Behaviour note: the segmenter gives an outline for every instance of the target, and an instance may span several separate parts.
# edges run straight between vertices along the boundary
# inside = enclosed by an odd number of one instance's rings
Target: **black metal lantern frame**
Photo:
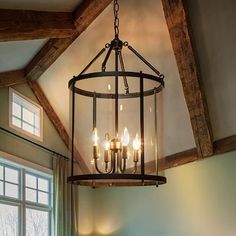
[[[158,165],[157,150],[155,150],[156,156],[156,174],[145,174],[144,131],[144,97],[152,96],[153,94],[156,108],[156,97],[157,93],[161,92],[164,86],[164,76],[135,50],[135,49],[126,42],[122,42],[119,38],[119,31],[118,26],[119,22],[118,17],[118,13],[119,7],[116,0],[114,0],[114,4],[115,24],[114,22],[115,37],[111,42],[106,44],[105,46],[84,69],[78,76],[74,76],[69,82],[69,88],[72,93],[72,103],[71,107],[72,115],[72,143],[71,147],[72,155],[72,161],[71,176],[67,178],[69,182],[80,185],[86,185],[95,187],[100,186],[144,186],[153,185],[157,186],[166,183],[166,177],[158,175]],[[105,163],[105,170],[103,171],[99,169],[97,162],[98,162],[98,158],[96,146],[94,146],[93,155],[94,164],[96,169],[95,173],[74,175],[74,147],[75,125],[75,97],[77,94],[88,97],[93,98],[93,129],[96,130],[97,116],[97,99],[110,99],[114,101],[115,111],[115,117],[114,124],[115,128],[115,137],[109,141],[109,150],[110,156],[108,159],[108,151]],[[141,138],[140,143],[140,150],[134,154],[134,170],[126,169],[127,150],[125,146],[121,144],[120,140],[116,136],[118,134],[119,126],[119,120],[118,105],[120,99],[132,99],[135,98],[139,98],[140,115],[140,134]],[[115,89],[114,93],[102,93],[82,89],[79,82],[83,80],[97,79],[101,80],[108,77],[114,78]],[[156,74],[154,75],[140,72],[125,71],[125,68],[122,56],[122,48],[127,48],[147,66]],[[93,64],[107,49],[107,51],[101,67],[101,71],[93,73],[85,73]],[[139,83],[139,92],[130,92],[127,77],[138,79]],[[112,53],[114,51],[115,65],[115,71],[106,71],[106,65]],[[156,85],[152,89],[144,90],[144,80],[149,80],[154,81]],[[123,79],[125,89],[125,93],[119,93],[119,83],[120,79]],[[157,138],[156,111],[155,112],[155,140],[157,143]],[[139,156],[140,158],[140,165],[138,165]]]

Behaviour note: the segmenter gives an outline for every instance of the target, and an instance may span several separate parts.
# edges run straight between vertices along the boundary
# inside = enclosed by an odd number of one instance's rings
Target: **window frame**
[[[1,161],[0,159],[0,164],[3,168],[3,178],[4,179],[0,180],[3,184],[3,195],[0,195],[0,197],[2,197],[14,200],[20,200],[22,197],[22,181],[21,170],[13,165],[9,165],[8,163],[1,162]],[[13,169],[14,170],[18,171],[18,184],[12,182],[6,181],[5,174],[5,168]],[[18,186],[18,196],[17,198],[11,197],[5,195],[6,190],[5,183],[12,184]]]
[[[38,170],[35,170],[26,166],[23,166],[19,164],[6,160],[0,158],[0,166],[6,167],[20,171],[18,177],[19,183],[19,187],[18,191],[19,197],[15,198],[3,195],[0,195],[0,203],[5,205],[18,206],[18,236],[26,236],[26,210],[28,209],[39,210],[44,212],[48,212],[48,235],[51,236],[53,235],[53,191],[53,178],[52,174],[42,172]],[[27,201],[25,193],[26,187],[26,178],[24,177],[28,174],[44,179],[48,180],[49,185],[48,188],[48,205],[35,202]],[[3,171],[3,183],[5,183],[5,171]]]
[[[10,87],[9,88],[9,127],[23,134],[28,136],[41,142],[43,141],[43,108],[37,103],[33,101],[29,98],[20,93],[14,89]],[[13,95],[15,94],[26,101],[39,109],[39,114],[40,112],[39,119],[40,125],[39,129],[40,135],[38,136],[25,130],[25,129],[19,127],[13,124],[12,119],[14,117],[13,112],[12,105],[13,107]],[[21,121],[22,123],[23,119],[21,116]],[[28,124],[27,122],[24,123]],[[29,124],[30,126],[32,125],[30,124]]]

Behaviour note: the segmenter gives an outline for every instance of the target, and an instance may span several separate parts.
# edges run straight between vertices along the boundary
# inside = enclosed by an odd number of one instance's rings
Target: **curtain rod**
[[[8,130],[4,128],[0,127],[0,131],[2,131],[9,134],[21,139],[40,148],[46,151],[56,155],[64,158],[65,159],[69,160],[71,159],[66,156],[55,151],[43,146],[44,145],[41,145],[28,139],[23,137]]]

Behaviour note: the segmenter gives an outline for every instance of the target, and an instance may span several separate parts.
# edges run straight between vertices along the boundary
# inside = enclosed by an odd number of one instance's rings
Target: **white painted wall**
[[[189,14],[192,26],[194,39],[198,55],[204,88],[205,88],[206,94],[214,136],[215,140],[225,137],[236,134],[236,126],[235,122],[236,118],[236,108],[235,110],[236,95],[235,91],[236,87],[236,81],[235,77],[236,73],[236,49],[235,45],[236,39],[236,34],[235,25],[236,17],[235,13],[236,9],[236,1],[232,0],[204,1],[206,0],[190,0],[186,1],[190,14]]]
[[[31,61],[34,56],[41,48],[47,41],[47,39],[41,39],[37,40],[16,41],[8,42],[1,42],[0,45],[0,72],[11,71],[11,70],[22,69]]]

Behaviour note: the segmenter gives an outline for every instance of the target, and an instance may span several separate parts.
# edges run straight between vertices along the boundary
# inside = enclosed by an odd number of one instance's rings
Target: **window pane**
[[[29,201],[33,202],[37,202],[36,194],[36,190],[34,190],[26,188],[26,194],[25,192],[26,196],[26,200]]]
[[[44,191],[48,192],[49,190],[49,181],[45,179],[41,178],[38,178],[38,189]]]
[[[5,168],[5,181],[6,181],[18,184],[19,180],[18,178],[20,177],[18,177],[19,173],[18,170],[13,169],[6,167]]]
[[[12,97],[13,99],[12,104],[12,108],[11,121],[13,125],[27,132],[39,137],[41,136],[40,128],[41,126],[41,114],[42,110],[41,110],[40,106],[35,105],[34,102],[29,101],[20,96],[13,92],[13,96]]]
[[[38,203],[48,205],[48,193],[40,192],[39,190],[38,195]]]
[[[21,106],[13,102],[12,111],[13,115],[19,118],[21,118]]]
[[[21,120],[17,119],[19,118],[12,117],[12,124],[20,128],[21,128]]]
[[[5,183],[5,196],[16,198],[18,198],[18,186],[13,184]]]
[[[23,120],[27,122],[28,123],[30,123],[33,127],[34,125],[34,113],[24,108],[23,109]]]
[[[0,236],[15,236],[19,235],[18,228],[18,207],[9,205],[3,204],[0,203],[0,221],[1,223]]]
[[[0,181],[0,195],[3,195],[3,183],[4,182]]]
[[[36,188],[34,189],[38,188],[36,186],[36,180],[37,180],[35,176],[27,174],[25,175],[26,179],[26,185],[27,187]]]
[[[34,130],[33,126],[26,124],[28,123],[23,122],[23,129],[28,132],[34,134]]]
[[[34,124],[36,128],[39,128],[40,124],[39,115],[35,114],[34,113],[35,123],[36,124]]]
[[[27,210],[26,208],[26,236],[48,236],[49,234],[49,213],[47,212],[37,210],[28,208]]]
[[[0,166],[0,180],[3,180],[3,166]]]

